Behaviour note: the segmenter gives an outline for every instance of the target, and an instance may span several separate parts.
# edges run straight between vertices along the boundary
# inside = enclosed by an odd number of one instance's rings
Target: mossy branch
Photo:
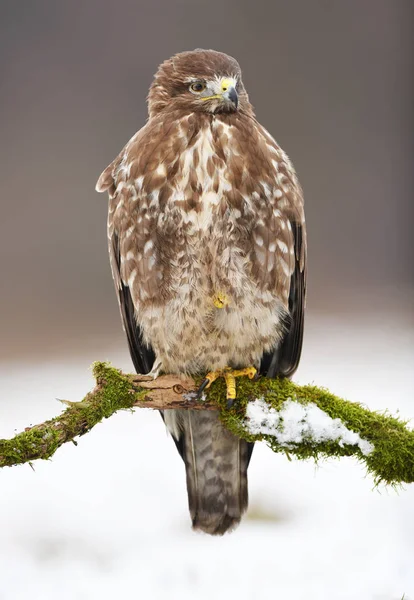
[[[226,408],[224,383],[220,380],[216,381],[201,400],[196,400],[194,392],[201,381],[190,379],[182,379],[167,375],[151,382],[147,377],[125,374],[106,363],[96,362],[92,368],[96,381],[96,387],[79,402],[62,401],[68,406],[61,415],[36,426],[29,428],[8,440],[0,440],[0,467],[9,466],[30,462],[36,459],[49,459],[61,445],[69,441],[76,443],[75,438],[85,434],[104,418],[108,418],[118,410],[139,407],[162,409],[186,408],[219,410],[222,423],[236,435],[249,441],[264,441],[276,452],[282,452],[300,459],[328,457],[355,456],[366,464],[376,483],[383,482],[394,485],[414,482],[414,432],[407,427],[407,422],[391,416],[370,411],[359,404],[347,401],[337,397],[325,389],[314,386],[300,386],[288,380],[272,380],[264,378],[254,381],[238,379],[238,399],[230,410]],[[258,398],[263,398],[268,406],[280,412],[287,401],[293,401],[305,406],[315,405],[333,419],[338,419],[349,430],[358,434],[371,448],[370,452],[363,452],[359,445],[341,440],[314,439],[310,433],[298,442],[280,443],[280,439],[271,433],[249,433],[246,418],[246,404]],[[283,432],[283,419],[279,428]]]

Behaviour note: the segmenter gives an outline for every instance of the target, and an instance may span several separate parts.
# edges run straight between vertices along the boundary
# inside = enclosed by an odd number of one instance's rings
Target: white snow
[[[264,444],[256,444],[249,470],[250,509],[238,530],[220,539],[192,533],[188,513],[183,464],[156,411],[139,409],[133,414],[125,411],[109,418],[74,444],[65,444],[50,461],[35,462],[35,472],[27,465],[0,470],[0,600],[107,600],[120,599],[243,600],[276,598],[294,600],[402,600],[414,600],[414,484],[398,492],[383,487],[377,490],[359,462],[354,458],[324,461],[317,469],[312,461],[288,461],[284,455],[274,453]],[[361,401],[373,410],[400,410],[401,417],[414,418],[414,348],[413,331],[406,319],[390,311],[377,321],[342,322],[308,316],[301,367],[294,380],[322,386],[349,400]],[[131,368],[126,349],[102,349],[98,343],[94,351],[75,360],[64,357],[43,363],[0,364],[0,437],[12,436],[15,431],[58,414],[62,407],[55,397],[78,401],[94,385],[88,366],[95,359],[108,360],[125,369]]]
[[[275,437],[280,445],[288,449],[307,440],[312,440],[317,443],[328,441],[337,441],[340,446],[346,445],[357,445],[365,456],[370,454],[374,447],[370,442],[361,438],[357,432],[349,430],[339,418],[333,419],[313,402],[305,405],[291,399],[286,400],[278,411],[267,404],[263,397],[248,403],[246,410],[246,429],[253,434],[266,434]]]

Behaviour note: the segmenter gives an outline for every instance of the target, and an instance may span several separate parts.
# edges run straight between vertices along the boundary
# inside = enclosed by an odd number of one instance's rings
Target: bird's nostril
[[[227,91],[227,87],[225,85],[222,89],[224,92]]]

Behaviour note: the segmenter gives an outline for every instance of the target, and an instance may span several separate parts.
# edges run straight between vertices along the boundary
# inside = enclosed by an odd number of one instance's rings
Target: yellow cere
[[[210,96],[201,98],[203,101],[215,99],[221,99],[223,94],[231,88],[236,86],[236,82],[235,79],[231,78],[222,78],[220,82],[221,94],[217,94]]]
[[[233,79],[229,78],[223,78],[221,81],[221,86],[222,92],[226,92],[231,87],[235,87],[235,83]]]

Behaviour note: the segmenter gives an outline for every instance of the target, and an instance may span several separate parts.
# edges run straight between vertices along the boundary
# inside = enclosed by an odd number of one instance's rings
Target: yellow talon
[[[232,372],[235,377],[246,376],[250,379],[253,379],[257,374],[257,370],[255,367],[251,366],[245,368],[241,370],[236,370]]]
[[[214,381],[222,375],[222,371],[218,370],[220,371],[213,371],[208,373],[205,378],[208,382],[204,389],[208,389]]]
[[[206,376],[199,390],[199,395],[204,389],[208,389],[217,378],[222,377],[225,379],[227,392],[226,397],[228,401],[228,406],[231,406],[236,398],[236,377],[246,376],[250,379],[253,379],[257,374],[257,369],[252,366],[237,370],[227,367],[221,370],[209,372]]]

